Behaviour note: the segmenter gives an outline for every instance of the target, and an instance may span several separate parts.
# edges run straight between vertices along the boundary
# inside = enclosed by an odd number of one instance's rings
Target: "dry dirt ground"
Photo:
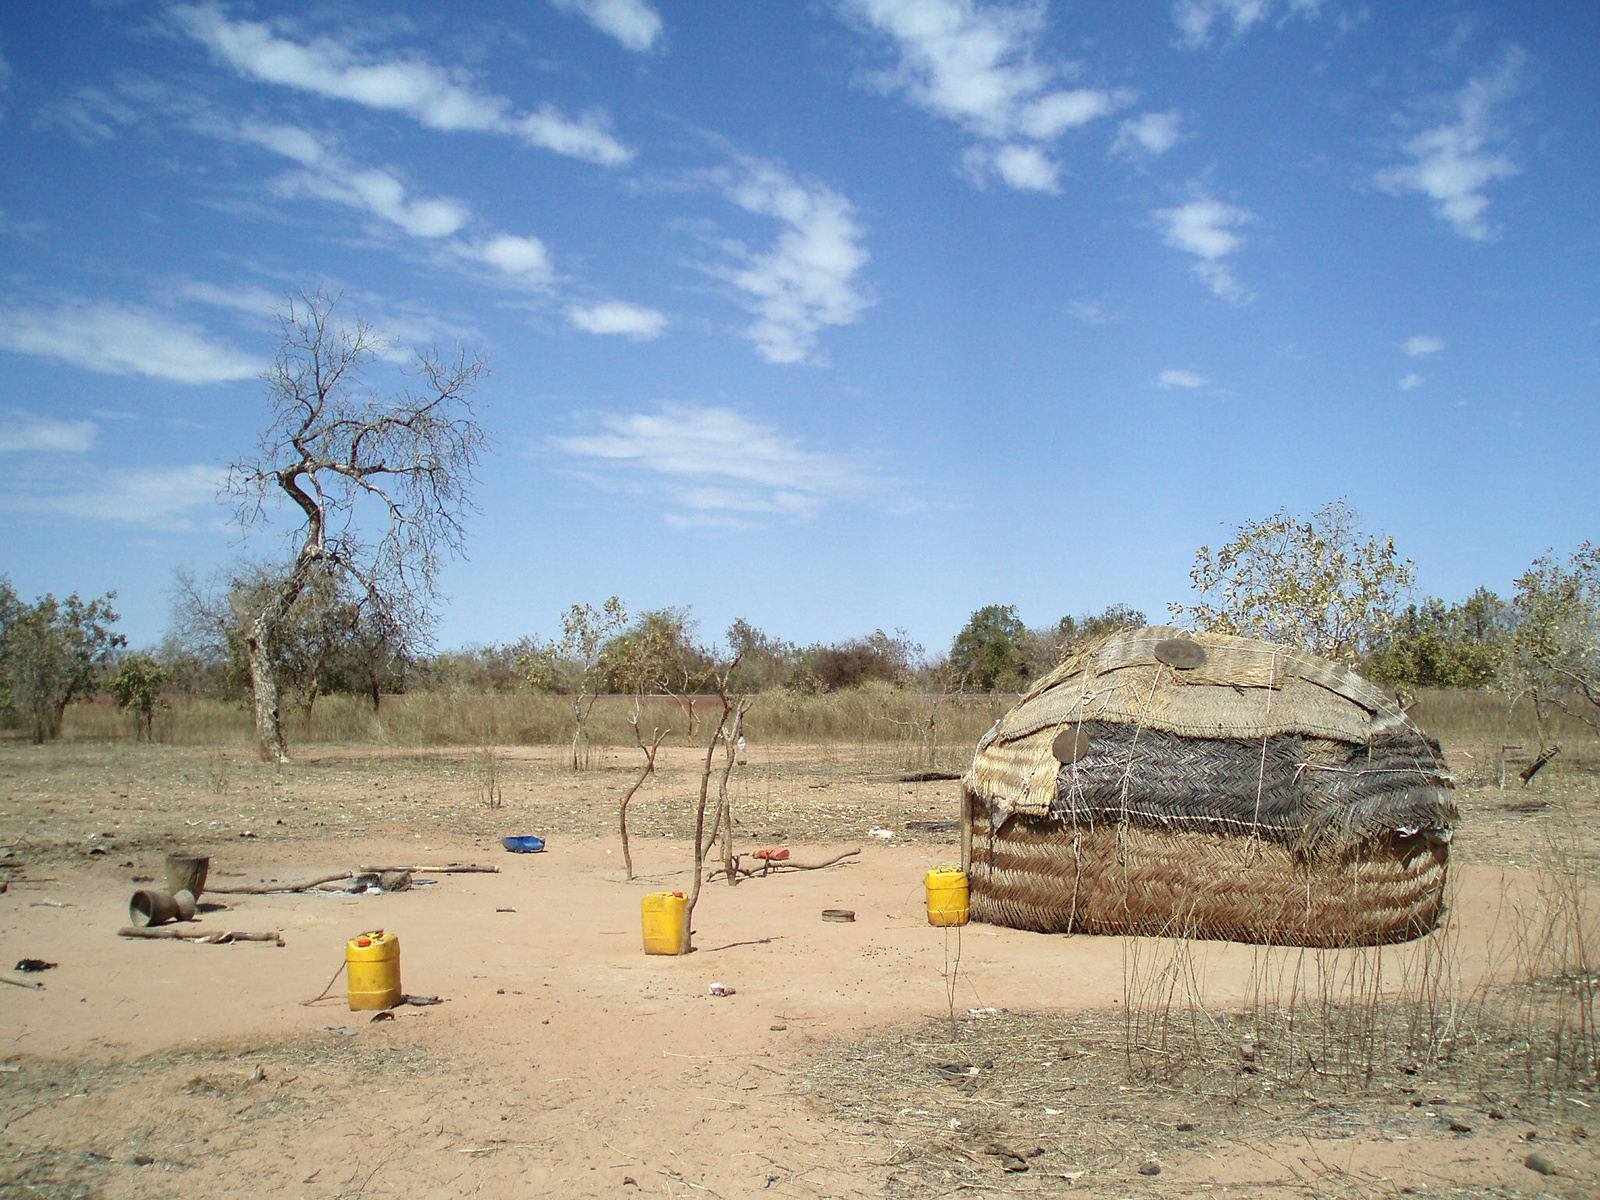
[[[634,801],[636,880],[625,880],[613,823],[636,756],[616,750],[575,776],[552,748],[418,752],[310,746],[283,770],[255,764],[245,752],[85,743],[38,748],[7,741],[0,752],[1,967],[26,957],[54,962],[40,989],[0,985],[0,1195],[8,1197],[362,1197],[1121,1196],[1600,1195],[1600,1096],[1518,1087],[1513,1068],[1466,1070],[1394,1056],[1358,1083],[1224,1062],[1188,1078],[1128,1055],[1128,979],[1169,951],[1155,943],[925,924],[922,873],[958,856],[953,833],[910,828],[956,817],[955,783],[901,783],[887,754],[862,748],[757,747],[731,783],[742,850],[784,843],[800,863],[862,849],[834,868],[707,886],[695,917],[696,954],[647,957],[640,948],[640,897],[686,886],[697,770],[693,751],[668,749],[663,772]],[[1526,790],[1463,790],[1450,965],[1467,987],[1506,951],[1506,906],[1530,901],[1555,797],[1592,853],[1596,788],[1554,770]],[[366,864],[487,863],[499,873],[447,875],[395,894],[212,895],[200,929],[282,932],[284,946],[120,940],[129,896],[173,848],[211,853],[214,886],[304,879]],[[347,1010],[341,980],[317,1003],[355,933],[381,927],[400,936],[404,990],[444,1003],[401,1007],[390,1021]],[[1261,952],[1228,944],[1194,944],[1183,959],[1220,1041],[1271,1040],[1246,1025]],[[1387,979],[1415,978],[1422,949],[1385,950]],[[546,837],[546,854],[509,855],[498,838],[522,832]],[[1540,1175],[1523,1164],[1537,1151],[1557,1173]],[[853,924],[820,919],[831,908],[853,909]]]

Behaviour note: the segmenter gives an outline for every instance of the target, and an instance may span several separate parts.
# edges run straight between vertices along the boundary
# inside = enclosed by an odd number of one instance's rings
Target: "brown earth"
[[[0,967],[29,956],[55,962],[40,988],[0,987],[0,1196],[75,1197],[837,1196],[1077,1194],[1147,1196],[1596,1195],[1600,1167],[1588,1136],[1600,1102],[1593,1092],[1522,1088],[1510,1060],[1447,1064],[1389,1055],[1357,1086],[1308,1071],[1248,1069],[1235,1060],[1166,1071],[1157,1047],[1130,1048],[1128,1002],[1149,1014],[1150,977],[1177,963],[1198,986],[1209,1047],[1270,1040],[1248,1023],[1264,960],[1252,947],[1081,937],[1044,936],[976,925],[949,932],[925,924],[922,873],[957,856],[952,833],[908,830],[907,823],[955,819],[955,783],[900,784],[888,753],[870,748],[757,748],[732,782],[741,849],[784,843],[801,863],[861,847],[840,866],[705,887],[695,918],[697,953],[678,959],[641,953],[640,897],[687,884],[697,754],[678,747],[634,803],[636,880],[625,880],[613,822],[635,756],[612,751],[581,775],[562,769],[559,749],[411,752],[310,746],[281,771],[255,764],[243,752],[86,744],[40,747],[0,745],[0,845],[13,853],[0,906]],[[1531,789],[1464,791],[1449,964],[1462,993],[1514,951],[1507,913],[1534,904],[1553,798],[1576,816],[1582,852],[1593,853],[1593,782],[1552,771]],[[212,853],[213,886],[303,879],[367,864],[490,863],[499,874],[454,875],[396,894],[211,895],[200,929],[282,931],[284,947],[119,940],[129,895],[174,847]],[[342,980],[317,1004],[352,935],[378,926],[400,935],[405,991],[445,999],[377,1022],[343,1003]],[[1385,980],[1418,979],[1425,945],[1385,950]],[[508,832],[546,836],[546,854],[507,855],[497,839]],[[1523,1165],[1537,1151],[1559,1172],[1543,1176]],[[823,908],[853,909],[854,923],[823,922]],[[1329,977],[1349,965],[1336,954],[1317,961]],[[492,772],[504,805],[484,804]]]

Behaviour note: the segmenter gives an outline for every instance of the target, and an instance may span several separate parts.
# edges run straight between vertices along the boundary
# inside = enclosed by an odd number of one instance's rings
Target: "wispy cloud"
[[[1235,40],[1281,9],[1283,15],[1280,21],[1293,16],[1315,17],[1321,8],[1323,0],[1291,0],[1279,5],[1275,0],[1176,0],[1171,11],[1183,45],[1191,49],[1204,48],[1212,43],[1220,27],[1226,27]]]
[[[0,491],[0,511],[26,515],[49,515],[118,523],[171,531],[192,531],[204,523],[219,523],[223,515],[215,500],[227,474],[215,466],[193,465],[133,470],[106,470],[79,486],[56,490],[44,487],[21,491],[10,484]],[[214,522],[204,522],[200,516],[213,509]]]
[[[651,340],[660,336],[668,324],[667,316],[657,310],[621,301],[607,301],[591,305],[574,305],[568,308],[568,319],[577,328],[593,334],[610,335],[624,335],[635,340]]]
[[[580,15],[600,31],[614,38],[626,48],[636,52],[647,52],[654,46],[662,33],[662,21],[658,12],[645,0],[550,0],[559,10]]]
[[[548,103],[532,113],[517,113],[506,98],[474,89],[455,73],[418,58],[368,59],[330,36],[303,43],[280,36],[266,23],[230,19],[215,5],[180,5],[170,10],[176,25],[245,77],[371,108],[406,114],[428,128],[443,131],[478,131],[514,136],[529,145],[609,167],[629,163],[634,152],[610,134],[606,117],[595,111],[572,119]]]
[[[1254,215],[1247,210],[1217,200],[1202,192],[1183,206],[1157,211],[1154,215],[1167,245],[1197,257],[1193,271],[1219,297],[1237,304],[1247,303],[1252,294],[1238,280],[1225,260],[1242,248],[1247,240],[1237,229],[1254,221]]]
[[[1165,389],[1197,389],[1206,386],[1208,380],[1192,370],[1168,368],[1161,371],[1157,379],[1158,385]]]
[[[1413,372],[1406,375],[1398,382],[1398,388],[1402,391],[1410,391],[1422,386],[1425,382],[1425,377]]]
[[[1411,357],[1423,357],[1441,352],[1445,347],[1445,342],[1440,338],[1430,335],[1415,335],[1407,340],[1403,345],[1404,352]]]
[[[1150,112],[1123,121],[1119,124],[1118,133],[1111,147],[1113,153],[1136,161],[1158,157],[1174,147],[1181,138],[1181,115],[1176,109],[1165,112]]]
[[[1098,327],[1122,320],[1125,314],[1120,310],[1112,308],[1103,301],[1090,299],[1075,299],[1067,303],[1066,309],[1068,314],[1087,325]]]
[[[279,177],[274,187],[284,197],[304,196],[366,212],[410,236],[434,243],[447,257],[492,267],[513,281],[535,287],[548,285],[554,272],[545,245],[535,237],[495,232],[459,235],[470,226],[479,225],[469,204],[451,197],[414,196],[396,171],[354,164],[332,150],[318,135],[297,126],[247,121],[236,127],[209,121],[206,127],[223,136],[232,136],[292,160],[303,169]]]
[[[0,310],[0,349],[57,360],[92,371],[115,375],[140,375],[187,384],[207,384],[255,377],[267,366],[266,361],[214,339],[199,327],[153,308],[107,301],[75,301],[42,307],[11,306]]]
[[[98,428],[91,420],[62,421],[13,409],[0,415],[0,453],[84,453],[93,446]]]
[[[1496,180],[1516,175],[1520,169],[1498,146],[1504,141],[1504,132],[1498,127],[1496,110],[1520,90],[1525,53],[1513,47],[1493,72],[1475,78],[1448,99],[1446,119],[1407,138],[1400,150],[1410,161],[1378,172],[1374,178],[1378,186],[1393,193],[1417,192],[1431,200],[1436,214],[1464,238],[1480,241],[1493,237],[1498,230],[1483,216],[1489,204],[1485,189]]]
[[[744,158],[735,171],[715,173],[711,176],[727,199],[748,212],[777,219],[785,226],[770,250],[757,251],[741,246],[729,246],[739,265],[714,268],[712,272],[738,289],[756,318],[745,334],[770,363],[795,363],[812,358],[823,327],[851,324],[869,303],[855,279],[869,259],[853,206],[847,199],[818,181],[797,179],[775,164]]]
[[[658,412],[609,415],[600,419],[601,433],[551,439],[555,449],[669,505],[663,519],[675,526],[744,526],[759,518],[807,519],[830,503],[862,498],[882,486],[848,457],[810,448],[796,438],[723,407],[668,406]]]
[[[1058,86],[1074,67],[1043,65],[1037,44],[1045,28],[1045,5],[1030,2],[978,4],[971,0],[838,0],[843,13],[875,32],[889,37],[898,53],[896,66],[875,80],[886,91],[902,93],[913,105],[955,124],[982,140],[962,156],[966,171],[980,182],[992,176],[1019,190],[1055,191],[1061,167],[1050,155],[1050,145],[1067,132],[1108,115],[1132,100],[1127,94],[1107,90]]]

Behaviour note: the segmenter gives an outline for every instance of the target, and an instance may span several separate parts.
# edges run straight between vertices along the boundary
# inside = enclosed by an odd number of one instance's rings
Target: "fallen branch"
[[[204,944],[226,944],[234,942],[270,942],[280,946],[285,945],[280,932],[201,931],[170,928],[125,927],[119,930],[119,936],[129,938],[152,939],[175,939],[192,941]]]
[[[0,982],[6,983],[21,987],[41,990],[45,987],[41,981],[31,979],[19,978],[6,974],[0,974]]]
[[[381,874],[395,872],[409,872],[413,874],[495,873],[500,873],[500,867],[493,865],[459,864],[451,864],[440,866],[360,866],[357,871],[362,874]]]
[[[271,884],[244,886],[218,886],[206,885],[204,892],[233,895],[240,894],[259,895],[305,891],[332,882],[354,878],[355,872],[345,871],[297,884]]]
[[[822,862],[814,864],[805,864],[790,860],[777,860],[759,859],[759,866],[745,867],[741,861],[744,856],[735,856],[733,870],[743,877],[756,877],[788,870],[809,871],[823,869],[837,864],[843,860],[860,854],[860,848],[854,848]],[[724,868],[718,866],[707,875],[708,881],[713,880],[723,873]]]

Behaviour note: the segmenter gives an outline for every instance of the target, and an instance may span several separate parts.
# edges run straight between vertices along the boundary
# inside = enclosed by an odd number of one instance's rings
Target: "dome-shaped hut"
[[[1081,650],[1044,677],[981,740],[963,784],[963,863],[969,874],[973,919],[1037,931],[1201,937],[1287,945],[1344,946],[1402,941],[1429,932],[1442,914],[1450,835],[1457,814],[1442,753],[1383,692],[1350,671],[1304,651],[1252,639],[1151,627],[1117,634]]]

